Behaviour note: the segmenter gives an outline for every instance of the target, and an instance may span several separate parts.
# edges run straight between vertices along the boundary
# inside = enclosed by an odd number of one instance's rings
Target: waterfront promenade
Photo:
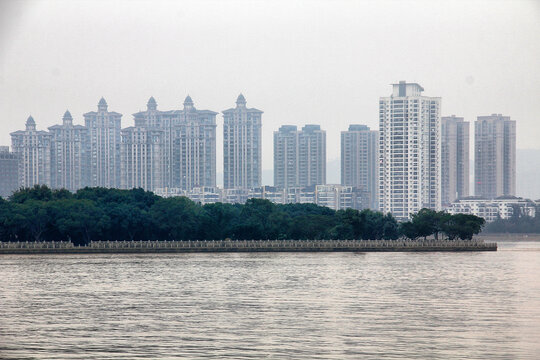
[[[61,241],[57,242],[0,242],[0,254],[56,254],[65,253],[69,254],[92,253],[185,253],[208,252],[384,252],[447,251],[497,251],[497,243],[489,243],[482,240],[348,240],[199,240],[194,241],[93,241],[87,246],[75,246],[70,242]]]

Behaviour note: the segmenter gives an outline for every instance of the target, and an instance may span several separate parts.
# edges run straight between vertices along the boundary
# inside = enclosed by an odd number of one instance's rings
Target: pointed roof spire
[[[27,118],[26,125],[26,130],[35,130],[36,128],[36,124],[33,117],[31,115]]]
[[[237,106],[245,106],[246,104],[246,100],[242,93],[241,92],[236,101]]]
[[[66,125],[71,125],[73,119],[71,114],[68,109],[66,111],[63,117],[63,124]]]
[[[148,101],[147,104],[147,109],[150,110],[156,110],[157,108],[157,103],[153,96],[151,96]]]
[[[184,110],[190,110],[194,109],[194,103],[191,97],[188,95],[185,99],[183,104],[184,106]]]
[[[107,103],[103,97],[102,96],[98,103],[98,110],[107,111],[108,106]]]
[[[185,106],[188,105],[193,106],[194,104],[192,99],[188,94],[184,101],[183,105]]]

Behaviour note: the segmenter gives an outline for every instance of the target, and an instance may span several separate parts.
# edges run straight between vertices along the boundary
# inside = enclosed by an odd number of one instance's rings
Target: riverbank
[[[87,246],[75,246],[70,242],[8,242],[0,243],[0,254],[75,254],[128,253],[186,253],[209,252],[422,252],[445,251],[497,251],[497,244],[478,239],[469,241],[457,240],[243,240],[209,241],[93,241]]]

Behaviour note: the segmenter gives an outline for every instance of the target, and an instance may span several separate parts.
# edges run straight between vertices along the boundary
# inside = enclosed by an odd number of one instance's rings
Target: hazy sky
[[[83,124],[83,112],[95,110],[100,97],[105,96],[110,110],[123,113],[123,128],[133,124],[132,113],[145,109],[148,98],[154,95],[161,110],[180,109],[186,94],[191,95],[197,108],[219,111],[232,107],[240,91],[245,95],[249,106],[263,110],[263,169],[272,168],[272,133],[282,124],[320,124],[327,132],[327,156],[329,161],[340,157],[340,132],[353,122],[378,128],[378,97],[391,94],[390,84],[402,80],[420,83],[425,89],[424,95],[442,97],[442,115],[456,114],[472,121],[479,115],[502,113],[517,120],[518,148],[540,148],[540,2],[525,1],[190,1],[12,1],[0,0],[0,145],[10,145],[10,132],[22,129],[29,114],[33,115],[40,130],[59,122],[65,110],[70,109],[76,123]],[[222,171],[222,118],[219,114],[218,122],[218,172]]]

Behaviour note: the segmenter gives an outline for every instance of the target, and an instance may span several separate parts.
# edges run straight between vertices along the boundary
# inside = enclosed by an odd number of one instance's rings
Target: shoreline
[[[242,240],[220,241],[206,241],[96,241],[87,246],[74,246],[69,242],[7,243],[0,243],[0,255],[27,254],[132,254],[155,253],[220,253],[275,252],[458,252],[481,251],[497,251],[497,244],[480,240],[463,241],[459,240],[324,240]]]

